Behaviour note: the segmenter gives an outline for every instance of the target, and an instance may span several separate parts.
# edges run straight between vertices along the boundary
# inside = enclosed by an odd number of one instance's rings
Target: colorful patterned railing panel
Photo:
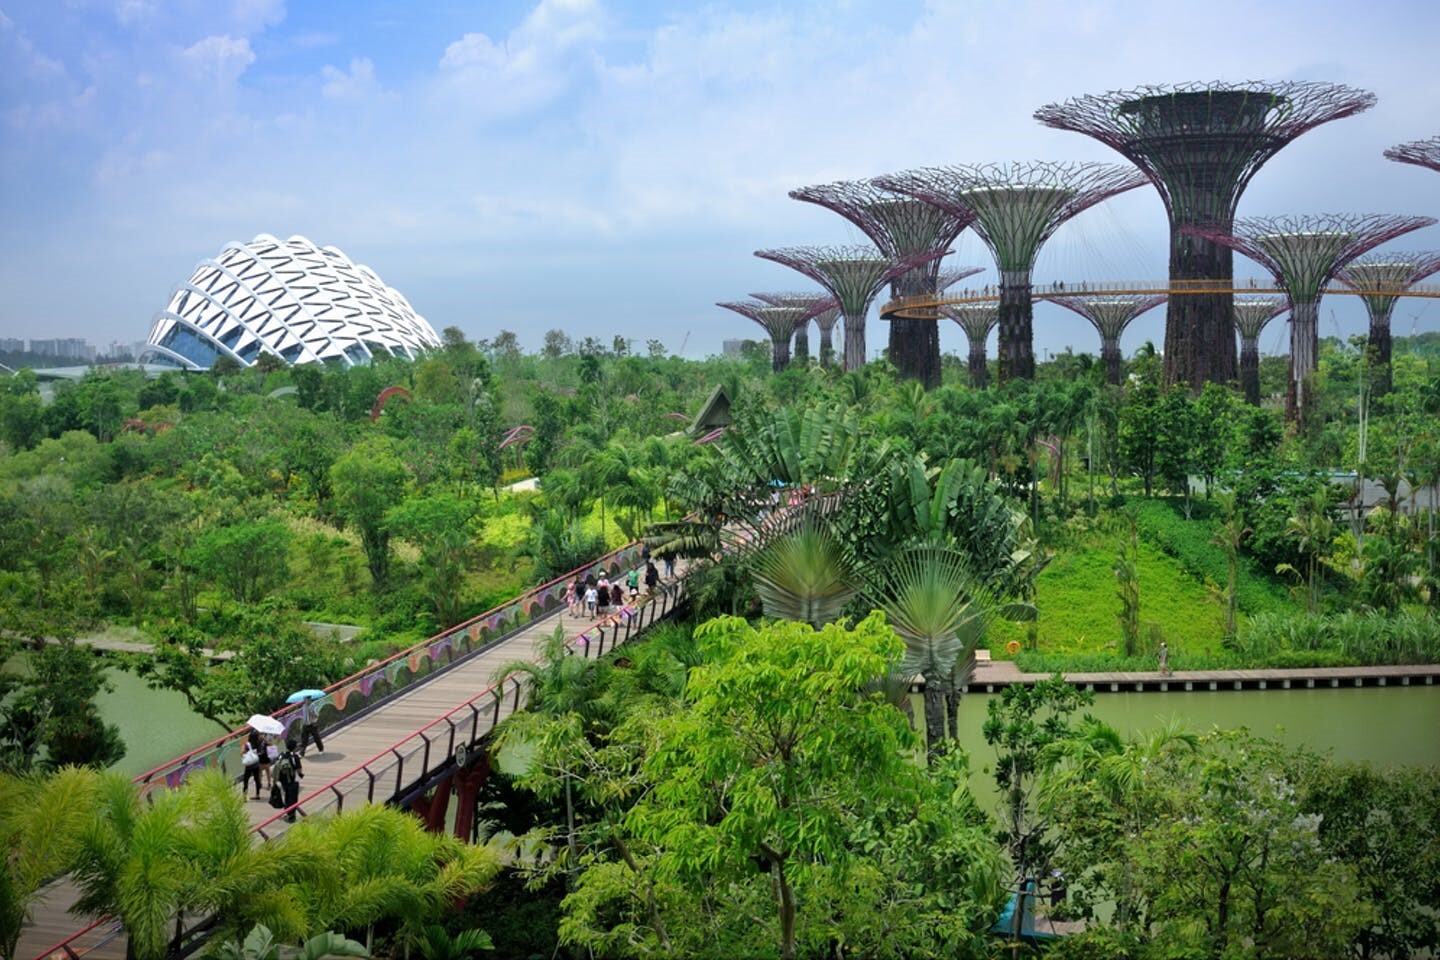
[[[530,591],[509,602],[390,657],[326,688],[327,697],[320,703],[322,726],[330,727],[346,721],[374,707],[400,691],[564,606],[565,586],[578,574],[613,575],[634,568],[641,560],[641,543],[626,545],[589,564]],[[180,786],[194,771],[217,767],[238,777],[242,768],[240,758],[249,728],[242,728],[135,778],[143,795]],[[299,707],[288,707],[273,714],[285,727],[281,737],[300,736]]]

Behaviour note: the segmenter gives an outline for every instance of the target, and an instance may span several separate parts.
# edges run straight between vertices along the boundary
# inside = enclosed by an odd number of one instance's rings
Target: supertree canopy
[[[1366,305],[1369,318],[1367,345],[1367,360],[1373,372],[1372,391],[1376,396],[1388,393],[1391,386],[1391,356],[1392,350],[1391,319],[1396,301],[1415,284],[1440,271],[1440,251],[1411,252],[1373,251],[1355,259],[1337,272],[1336,279],[1357,292]]]
[[[936,287],[936,293],[943,293],[960,280],[984,271],[984,267],[968,266],[954,266],[952,267],[943,267],[937,272]]]
[[[1316,367],[1318,347],[1318,305],[1323,288],[1344,267],[1366,251],[1405,233],[1437,222],[1432,218],[1415,216],[1339,214],[1240,219],[1227,226],[1217,225],[1187,226],[1185,230],[1240,252],[1266,267],[1286,291],[1291,311],[1290,372],[1287,393],[1287,416],[1303,422],[1306,401],[1304,383]]]
[[[1024,163],[927,168],[875,178],[880,185],[961,215],[966,211],[974,213],[974,229],[994,254],[999,272],[999,380],[1034,377],[1031,273],[1040,247],[1060,225],[1083,210],[1115,194],[1142,185],[1146,179],[1138,171],[1108,164],[1030,162]]]
[[[804,307],[808,311],[797,323],[794,334],[794,358],[803,363],[809,360],[808,326],[811,319],[819,313],[833,306],[834,302],[833,298],[820,291],[805,293],[788,292],[780,293],[750,293],[751,298],[774,306],[787,307]]]
[[[774,372],[781,372],[788,366],[790,358],[790,340],[799,321],[807,315],[808,308],[791,306],[773,306],[763,301],[741,301],[737,302],[721,302],[716,305],[733,311],[756,322],[766,330],[772,340],[772,368]]]
[[[1140,315],[1166,301],[1167,296],[1163,294],[1133,296],[1078,295],[1051,297],[1051,301],[1082,315],[1095,327],[1101,338],[1101,357],[1106,369],[1108,382],[1117,385],[1121,383],[1122,365],[1120,339],[1127,326]]]
[[[973,218],[967,213],[944,209],[883,189],[872,180],[846,181],[800,188],[789,192],[792,198],[821,205],[842,215],[862,230],[883,254],[897,259],[927,253],[944,253]],[[935,316],[892,318],[888,346],[890,359],[902,378],[918,379],[927,390],[939,386],[941,373],[940,349],[937,320]],[[892,296],[933,295],[938,291],[939,258],[931,259],[892,279]]]
[[[1265,326],[1273,319],[1290,308],[1288,302],[1284,297],[1267,296],[1236,298],[1233,303],[1236,328],[1240,339],[1239,370],[1241,388],[1247,403],[1257,407],[1260,401],[1259,359],[1258,340]]]
[[[1184,281],[1215,281],[1216,292],[1172,297],[1168,307],[1164,350],[1166,382],[1186,382],[1196,391],[1206,381],[1225,382],[1233,379],[1235,367],[1232,294],[1233,258],[1229,248],[1184,230],[1188,225],[1231,225],[1240,196],[1258,169],[1293,139],[1318,125],[1362,112],[1375,104],[1374,94],[1340,85],[1314,82],[1245,82],[1152,86],[1078,98],[1040,108],[1034,116],[1048,126],[1086,134],[1112,147],[1145,172],[1163,197],[1171,224],[1170,276],[1172,289]]]
[[[1384,156],[1392,160],[1422,166],[1440,172],[1440,135],[1426,139],[1400,144],[1385,151]]]
[[[988,370],[986,362],[986,344],[990,333],[999,322],[999,311],[994,303],[983,302],[968,304],[947,304],[939,308],[941,314],[955,321],[966,334],[969,347],[968,368],[971,386],[981,390],[988,386]]]
[[[880,288],[896,276],[944,255],[943,249],[903,258],[890,257],[873,248],[861,246],[836,246],[832,247],[796,247],[755,251],[755,255],[790,267],[809,277],[831,293],[844,320],[844,370],[857,370],[865,364],[865,321],[869,308]]]

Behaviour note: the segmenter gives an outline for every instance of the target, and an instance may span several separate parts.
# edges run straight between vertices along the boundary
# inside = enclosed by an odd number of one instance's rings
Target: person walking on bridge
[[[306,748],[311,739],[313,739],[318,753],[323,754],[324,750],[318,727],[319,717],[319,709],[315,702],[313,697],[306,697],[301,703],[302,734],[299,754],[302,758],[305,754]]]

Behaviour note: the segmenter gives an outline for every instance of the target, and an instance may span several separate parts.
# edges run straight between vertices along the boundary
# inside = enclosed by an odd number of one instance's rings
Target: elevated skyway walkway
[[[1097,281],[1037,283],[1031,287],[1031,300],[1045,300],[1062,297],[1093,296],[1131,296],[1162,295],[1173,296],[1226,294],[1236,296],[1286,295],[1287,291],[1275,285],[1272,278],[1252,279],[1225,281],[1198,280],[1192,281],[1149,280]],[[926,294],[892,299],[880,308],[881,319],[934,319],[942,306],[1000,302],[999,289],[995,284],[932,295]],[[1416,284],[1393,290],[1369,289],[1360,290],[1335,282],[1324,288],[1325,295],[1385,295],[1401,297],[1440,298],[1440,284]]]
[[[601,620],[569,616],[564,599],[565,587],[577,574],[616,577],[643,563],[638,542],[623,548],[326,688],[327,698],[320,704],[324,753],[307,750],[298,813],[306,815],[350,809],[358,805],[406,800],[455,770],[459,750],[462,763],[499,722],[524,705],[524,688],[518,681],[496,686],[492,679],[503,664],[534,659],[536,646],[560,628],[576,655],[599,656],[669,615],[683,598],[684,567],[654,594]],[[124,935],[110,918],[75,932],[81,921],[68,912],[78,894],[66,878],[51,886],[22,935],[16,955],[21,958],[77,958],[85,954],[101,960],[121,960],[125,954]],[[242,728],[134,778],[143,796],[183,787],[190,774],[215,767],[238,780],[243,769],[240,757],[249,728]],[[267,840],[283,834],[287,826],[283,813],[250,798],[246,804],[254,830]],[[300,737],[298,706],[276,712],[287,736]]]

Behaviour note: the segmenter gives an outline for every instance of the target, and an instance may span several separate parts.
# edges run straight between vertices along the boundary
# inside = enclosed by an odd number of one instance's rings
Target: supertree
[[[972,211],[975,231],[992,251],[1000,274],[999,297],[999,380],[1034,378],[1031,273],[1040,247],[1062,223],[1100,201],[1146,182],[1139,171],[1108,164],[1031,162],[1000,165],[954,166],[922,169],[875,178],[880,185],[957,213]]]
[[[971,386],[978,389],[983,389],[988,386],[988,369],[986,361],[986,344],[990,333],[999,322],[999,312],[995,303],[972,303],[968,304],[949,304],[939,307],[941,314],[955,321],[966,334],[969,347],[968,368]]]
[[[1385,151],[1384,156],[1392,160],[1422,166],[1440,172],[1440,135],[1426,139],[1400,144]]]
[[[932,253],[943,255],[973,217],[966,211],[944,209],[883,189],[873,180],[843,181],[800,188],[789,192],[792,198],[821,205],[843,216],[862,230],[884,255],[897,259]],[[929,316],[892,317],[888,345],[889,358],[902,378],[919,380],[928,391],[940,385],[941,367],[937,315],[931,312]],[[892,296],[935,295],[940,288],[938,284],[939,261],[938,255],[892,279]]]
[[[896,276],[944,255],[943,249],[903,258],[890,257],[873,248],[861,246],[832,246],[828,247],[795,247],[755,251],[755,255],[795,269],[821,285],[831,294],[844,321],[844,371],[858,370],[864,365],[866,352],[865,321],[869,308],[880,288]]]
[[[1304,384],[1316,367],[1318,348],[1318,305],[1324,286],[1352,260],[1380,244],[1408,232],[1437,222],[1433,218],[1416,216],[1340,214],[1239,219],[1228,226],[1218,224],[1187,226],[1185,230],[1244,254],[1271,271],[1277,285],[1286,290],[1291,312],[1290,358],[1286,405],[1287,417],[1304,424],[1306,400]]]
[[[788,366],[790,359],[790,340],[799,321],[807,315],[808,308],[792,306],[774,306],[762,301],[741,301],[737,302],[721,302],[716,305],[733,311],[756,322],[766,330],[772,340],[772,370],[777,373],[781,372]]]
[[[1376,102],[1373,94],[1340,85],[1312,82],[1251,82],[1234,83],[1197,83],[1146,87],[1078,98],[1040,108],[1034,117],[1048,126],[1086,134],[1112,147],[1145,172],[1161,194],[1171,222],[1170,275],[1172,291],[1195,281],[1210,281],[1211,293],[1172,296],[1168,306],[1164,350],[1165,377],[1168,383],[1184,382],[1197,391],[1206,381],[1227,382],[1236,375],[1232,304],[1233,258],[1230,249],[1184,230],[1191,225],[1231,226],[1243,190],[1260,167],[1292,140],[1316,126],[1366,110]]]
[[[1391,321],[1395,302],[1415,284],[1440,271],[1440,251],[1418,252],[1373,251],[1355,259],[1336,273],[1336,279],[1357,292],[1366,305],[1369,321],[1366,355],[1372,373],[1371,394],[1379,396],[1389,393],[1392,384],[1391,363],[1392,344]]]
[[[937,274],[935,293],[943,293],[960,280],[982,272],[985,268],[974,266],[954,266],[950,267],[942,267]]]
[[[1235,324],[1240,339],[1239,370],[1240,383],[1246,402],[1253,406],[1258,406],[1260,402],[1259,357],[1258,341],[1264,327],[1273,319],[1290,308],[1285,297],[1256,297],[1235,298],[1233,305]]]
[[[1166,301],[1167,296],[1163,294],[1134,296],[1077,295],[1050,297],[1050,301],[1078,313],[1091,322],[1101,337],[1101,356],[1109,383],[1117,385],[1121,384],[1122,366],[1120,339],[1127,326],[1142,314]]]
[[[811,319],[834,305],[834,300],[829,295],[819,291],[804,293],[795,292],[775,293],[751,293],[751,297],[774,306],[795,307],[807,307],[807,314],[797,323],[794,335],[794,360],[808,363],[809,357],[808,325]],[[828,339],[827,330],[822,332],[822,338]]]
[[[820,362],[822,367],[828,368],[834,366],[833,330],[840,318],[840,310],[838,305],[831,305],[813,316],[820,335]]]

